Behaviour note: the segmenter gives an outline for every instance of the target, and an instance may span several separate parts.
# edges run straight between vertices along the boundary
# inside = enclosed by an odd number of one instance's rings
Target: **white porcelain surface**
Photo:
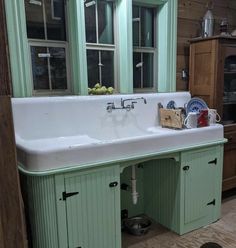
[[[100,96],[47,97],[12,99],[13,113],[18,157],[18,161],[29,171],[42,171],[71,166],[82,166],[93,163],[123,160],[167,151],[215,141],[219,141],[223,139],[223,127],[217,124],[208,127],[182,130],[173,130],[159,127],[157,107],[157,103],[161,102],[165,107],[169,100],[174,100],[178,107],[183,107],[186,102],[190,100],[190,94],[186,92],[180,93],[164,93],[152,94]],[[140,100],[131,111],[121,110],[113,110],[111,114],[107,112],[106,107],[108,102],[114,102],[116,106],[120,106],[120,99],[141,97],[140,96],[147,98],[147,105]]]

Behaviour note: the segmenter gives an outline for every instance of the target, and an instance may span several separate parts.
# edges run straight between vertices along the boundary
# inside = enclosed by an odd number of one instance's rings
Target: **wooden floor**
[[[141,237],[138,237],[123,233],[123,248],[199,248],[203,244],[207,242],[214,242],[219,244],[224,248],[236,248],[236,195],[227,198],[223,200],[222,209],[222,218],[218,221],[208,226],[189,233],[184,235],[180,236],[166,229],[161,226],[155,225],[151,228],[147,234]]]

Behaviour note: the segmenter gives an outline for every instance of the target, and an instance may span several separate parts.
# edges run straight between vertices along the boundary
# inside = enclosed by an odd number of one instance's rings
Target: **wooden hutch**
[[[224,134],[228,141],[225,145],[224,154],[223,182],[223,186],[222,190],[225,191],[236,187],[236,37],[224,36],[215,36],[213,37],[192,39],[190,42],[190,89],[192,96],[197,96],[205,100],[209,107],[216,109],[222,118],[221,122],[224,126]]]

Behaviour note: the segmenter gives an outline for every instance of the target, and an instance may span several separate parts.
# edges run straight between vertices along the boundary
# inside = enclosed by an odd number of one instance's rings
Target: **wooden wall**
[[[209,3],[213,5],[212,13],[213,13],[215,25],[214,26],[214,35],[218,35],[220,32],[219,28],[222,18],[227,18],[229,23],[229,31],[236,29],[236,0],[211,0],[213,1],[205,0],[178,0],[178,20],[177,43],[177,90],[180,91],[184,90],[188,90],[188,81],[182,80],[182,69],[189,68],[189,39],[201,36],[201,22],[204,15],[207,9],[207,4]]]
[[[25,229],[23,214],[23,206],[21,198],[19,179],[16,156],[16,151],[14,133],[11,104],[11,96],[10,76],[6,30],[6,26],[4,8],[4,0],[0,0],[0,52],[1,56],[0,61],[0,248],[27,248],[27,239]]]

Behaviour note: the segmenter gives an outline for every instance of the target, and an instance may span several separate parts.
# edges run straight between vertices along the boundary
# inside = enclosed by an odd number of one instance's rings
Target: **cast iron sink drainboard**
[[[216,243],[212,242],[208,242],[204,244],[199,248],[224,248],[222,246]]]

